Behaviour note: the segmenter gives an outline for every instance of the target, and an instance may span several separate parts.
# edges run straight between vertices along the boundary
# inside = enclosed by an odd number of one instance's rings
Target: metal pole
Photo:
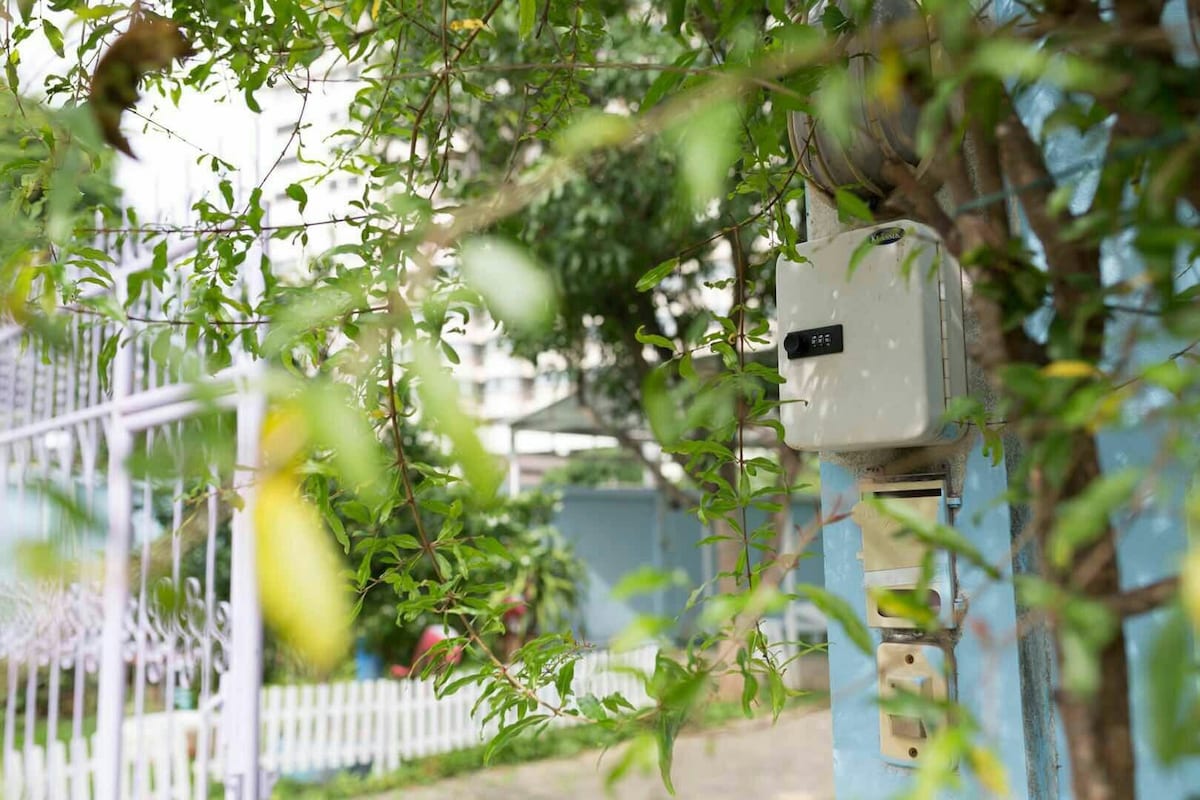
[[[257,499],[257,468],[260,463],[260,438],[266,411],[266,399],[261,385],[252,378],[249,383],[241,387],[237,407],[237,449],[233,485],[242,502],[234,509],[231,522],[231,575],[230,602],[232,622],[230,671],[226,683],[230,692],[223,698],[222,723],[228,733],[226,759],[226,800],[255,800],[267,794],[267,787],[263,786],[259,767],[260,749],[259,715],[262,655],[262,617],[258,589],[254,516]],[[251,307],[255,307],[261,295],[261,275],[254,270],[257,251],[252,249],[247,258],[246,282]],[[261,367],[250,372],[261,375]]]
[[[230,691],[224,699],[223,719],[228,735],[226,800],[256,800],[260,795],[259,778],[259,694],[261,683],[262,639],[262,621],[258,592],[253,516],[257,500],[255,466],[258,462],[260,434],[265,410],[265,398],[255,391],[244,393],[237,407],[237,468],[234,474],[234,485],[241,499],[241,507],[234,510],[232,518],[231,614],[232,618],[230,671],[228,681]]]
[[[96,790],[98,800],[118,800],[121,796],[122,723],[126,676],[124,656],[125,624],[129,593],[128,561],[132,535],[131,525],[133,490],[128,461],[132,448],[132,435],[116,410],[120,403],[114,402],[114,411],[110,417],[107,434],[108,454],[107,504],[108,517],[103,598],[104,609],[98,694]],[[112,394],[116,402],[131,392],[134,344],[132,336],[119,344],[112,363]],[[124,284],[118,281],[118,302],[123,302]],[[112,335],[121,336],[118,329]]]
[[[510,426],[509,434],[509,454],[510,458],[509,467],[509,496],[516,497],[520,492],[521,473],[517,446],[517,441],[518,429]]]
[[[797,611],[797,602],[794,598],[796,583],[796,566],[784,573],[781,588],[784,594],[790,598],[784,610],[782,624],[783,638],[788,648],[794,647],[799,637],[796,615]],[[791,496],[789,494],[786,499],[788,506],[785,510],[784,528],[781,545],[781,552],[788,553],[794,552],[798,545],[798,537],[795,530],[794,509]]]

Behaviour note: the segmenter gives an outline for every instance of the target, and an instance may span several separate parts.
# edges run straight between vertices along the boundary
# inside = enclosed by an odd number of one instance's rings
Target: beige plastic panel
[[[902,537],[897,536],[902,527],[899,523],[864,503],[859,502],[852,511],[852,518],[861,528],[863,535],[863,556],[864,570],[871,571],[919,567],[928,548],[913,536]],[[926,518],[936,519],[940,500],[936,497],[920,497],[916,498],[901,498],[893,500],[908,505],[914,512]]]
[[[863,547],[860,555],[869,585],[883,586],[894,591],[912,589],[916,587],[915,571],[919,568],[928,548],[915,537],[898,535],[903,528],[899,523],[861,501],[852,510],[851,516],[862,532]],[[937,496],[909,497],[891,497],[890,501],[906,504],[913,514],[932,521],[937,521],[945,489],[943,480],[884,483],[860,483],[860,492],[865,497],[876,494],[915,491],[937,492]],[[866,600],[867,624],[872,627],[885,628],[913,628],[916,624],[910,619],[881,615],[874,599],[868,591]],[[914,572],[912,580],[905,580],[903,573],[888,574],[898,570]],[[952,598],[938,596],[941,603],[951,602]]]
[[[949,697],[948,681],[940,666],[948,662],[943,651],[935,645],[898,643],[882,643],[877,650],[877,659],[879,682],[879,696],[883,700],[905,690],[933,700],[944,701]],[[880,708],[880,741],[881,753],[885,758],[902,763],[916,763],[928,741],[929,732],[920,718],[889,714]]]

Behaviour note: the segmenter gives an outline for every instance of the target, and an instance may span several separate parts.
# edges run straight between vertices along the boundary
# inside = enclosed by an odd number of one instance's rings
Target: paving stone
[[[831,715],[828,709],[787,711],[773,726],[769,719],[745,721],[680,737],[676,744],[673,777],[677,792],[673,800],[833,800]],[[656,772],[625,777],[609,794],[604,787],[605,776],[619,756],[619,747],[607,753],[593,752],[572,757],[490,769],[423,787],[408,788],[379,796],[371,800],[587,800],[672,800]]]

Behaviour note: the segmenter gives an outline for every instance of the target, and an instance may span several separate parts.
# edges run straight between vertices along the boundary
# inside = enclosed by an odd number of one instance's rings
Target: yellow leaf
[[[263,426],[261,438],[261,458],[264,468],[270,471],[279,471],[293,466],[305,448],[308,442],[308,425],[302,410],[296,404],[287,404],[274,409],[268,414]]]
[[[288,471],[266,477],[259,486],[254,512],[258,582],[264,618],[280,638],[287,642],[303,657],[319,669],[329,670],[336,666],[349,650],[351,609],[331,535],[325,529],[317,510],[299,494],[297,478]]]
[[[474,31],[484,28],[485,24],[483,20],[476,18],[470,18],[466,19],[458,19],[450,21],[448,26],[451,31]]]
[[[1008,797],[1009,793],[1006,773],[1002,763],[993,751],[987,748],[976,745],[971,747],[968,753],[971,768],[982,786],[993,795],[999,797]]]
[[[898,109],[900,103],[903,99],[902,95],[905,79],[905,67],[897,49],[893,47],[886,47],[880,53],[879,58],[872,82],[875,95],[885,108],[890,111]]]
[[[370,15],[373,20],[377,19],[379,14],[380,9],[382,0],[374,0],[371,10]]]
[[[1112,391],[1106,395],[1096,406],[1092,419],[1086,425],[1088,432],[1094,433],[1117,420],[1124,404],[1130,393],[1129,388]]]
[[[31,291],[34,277],[36,272],[33,266],[27,264],[18,268],[9,286],[5,291],[3,301],[4,308],[17,324],[26,322],[29,316],[27,305]]]
[[[1194,628],[1200,632],[1200,547],[1193,546],[1184,561],[1180,575],[1180,590],[1182,602]]]
[[[1099,374],[1099,370],[1093,364],[1078,360],[1060,360],[1051,363],[1042,368],[1041,373],[1044,377],[1055,378],[1081,378],[1092,377]]]

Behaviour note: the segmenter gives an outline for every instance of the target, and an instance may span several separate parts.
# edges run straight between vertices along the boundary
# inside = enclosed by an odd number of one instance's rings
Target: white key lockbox
[[[914,222],[896,221],[804,243],[797,248],[804,258],[800,263],[780,259],[777,270],[777,305],[779,321],[779,365],[785,383],[780,387],[786,444],[799,450],[850,451],[935,444],[958,436],[957,428],[945,424],[944,413],[951,398],[966,393],[966,363],[961,270],[932,229]]]

